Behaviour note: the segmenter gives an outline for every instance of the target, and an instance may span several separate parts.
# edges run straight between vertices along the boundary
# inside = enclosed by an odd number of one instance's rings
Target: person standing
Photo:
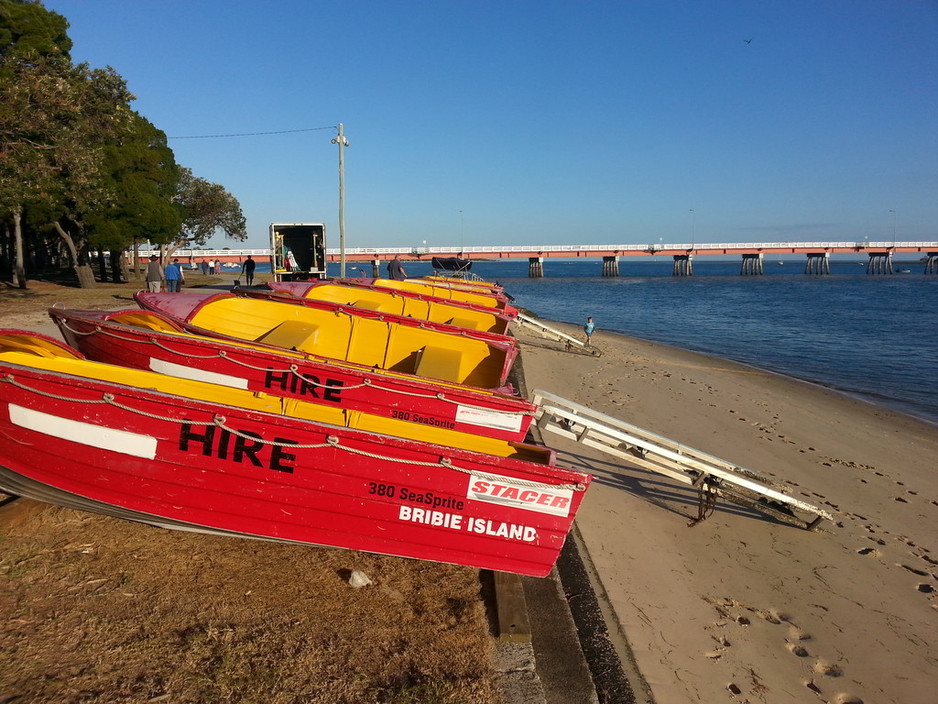
[[[163,279],[163,272],[158,259],[157,255],[151,255],[147,266],[146,279],[149,292],[158,294],[161,290],[161,283]]]
[[[222,272],[222,264],[220,260],[216,259],[214,262],[214,273],[217,274],[221,274]]]
[[[584,326],[584,330],[586,337],[586,345],[591,347],[591,338],[595,328],[595,325],[592,317],[588,317],[585,325]]]
[[[406,273],[401,264],[398,255],[394,255],[396,256],[388,263],[387,267],[389,278],[393,280],[404,280],[406,277]]]
[[[209,271],[209,267],[208,262],[206,259],[202,259],[200,265],[202,275],[208,275]]]
[[[241,272],[245,277],[247,286],[252,286],[256,264],[251,255],[248,255],[247,259],[243,262]]]
[[[181,284],[184,280],[184,275],[176,257],[172,263],[167,266],[164,271],[164,275],[166,283],[166,289],[168,293],[179,293]]]

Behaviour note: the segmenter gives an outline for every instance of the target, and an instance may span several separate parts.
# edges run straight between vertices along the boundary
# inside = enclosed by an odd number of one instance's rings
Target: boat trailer
[[[782,486],[770,479],[753,471],[565,399],[545,391],[534,390],[532,401],[538,408],[535,414],[535,423],[542,432],[551,432],[614,456],[696,488],[699,496],[699,515],[695,522],[705,519],[712,511],[718,496],[805,529],[814,530],[823,519],[833,520],[833,516],[824,510],[785,494]],[[809,516],[805,519],[795,514],[796,510]]]
[[[602,351],[592,345],[588,345],[582,341],[535,319],[529,316],[519,312],[515,320],[518,325],[526,329],[529,329],[545,338],[563,342],[567,352],[576,349],[587,353],[593,356],[598,357],[602,355]]]

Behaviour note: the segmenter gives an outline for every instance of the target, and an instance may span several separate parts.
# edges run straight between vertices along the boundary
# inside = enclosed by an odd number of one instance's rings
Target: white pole
[[[340,250],[340,277],[345,277],[346,273],[345,240],[344,203],[344,148],[348,145],[348,141],[344,135],[343,130],[343,123],[338,123],[338,136],[331,141],[338,146],[339,193],[339,214]]]

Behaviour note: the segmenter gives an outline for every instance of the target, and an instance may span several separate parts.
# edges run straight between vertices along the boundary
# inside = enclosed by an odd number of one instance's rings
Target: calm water
[[[897,264],[912,271],[888,276],[866,276],[865,266],[854,262],[832,262],[832,275],[804,276],[804,259],[792,257],[782,265],[766,259],[764,276],[739,276],[740,262],[694,262],[694,277],[673,277],[671,259],[621,261],[619,278],[602,278],[600,260],[565,261],[545,260],[545,279],[528,279],[526,260],[474,264],[472,271],[486,279],[501,282],[519,305],[549,319],[578,323],[593,315],[598,328],[724,357],[822,384],[938,423],[938,326],[935,321],[938,299],[938,275],[924,276],[922,263]],[[406,265],[410,275],[431,274],[429,264]]]

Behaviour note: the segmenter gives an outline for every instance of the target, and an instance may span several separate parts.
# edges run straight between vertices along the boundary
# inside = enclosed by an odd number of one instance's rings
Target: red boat
[[[434,379],[490,389],[507,389],[507,377],[518,352],[517,343],[513,338],[372,311],[296,299],[292,301],[251,298],[225,293],[187,293],[169,294],[138,292],[134,299],[144,308],[162,314],[187,330],[196,334],[301,351],[324,358],[344,360],[369,367],[409,373]]]
[[[303,353],[190,334],[160,314],[136,309],[110,312],[69,310],[53,307],[48,311],[67,343],[90,359],[111,364],[149,370],[183,378],[207,381],[227,386],[334,406],[425,426],[442,427],[506,440],[523,441],[536,407],[526,399],[467,386],[430,381],[415,375],[372,369],[333,360],[326,362]]]
[[[24,331],[0,330],[0,490],[170,528],[341,547],[537,576],[546,576],[556,559],[591,479],[588,475],[555,467],[553,451],[514,443],[509,456],[496,456],[287,417],[277,412],[279,400],[242,390],[92,362],[52,338]]]
[[[498,310],[504,310],[508,308],[510,299],[500,287],[489,284],[483,287],[475,286],[466,286],[432,278],[410,278],[403,280],[398,280],[382,278],[369,278],[343,279],[332,280],[337,283],[354,283],[401,292],[407,291],[425,295],[429,295],[452,301],[459,301],[470,304]]]
[[[512,320],[517,317],[518,310],[511,306],[499,309],[406,290],[395,290],[369,284],[354,279],[295,282],[268,281],[267,287],[276,294],[311,300],[327,301],[342,305],[347,305],[453,325],[470,329],[506,334]],[[256,295],[263,292],[251,289],[237,291],[246,295]]]

